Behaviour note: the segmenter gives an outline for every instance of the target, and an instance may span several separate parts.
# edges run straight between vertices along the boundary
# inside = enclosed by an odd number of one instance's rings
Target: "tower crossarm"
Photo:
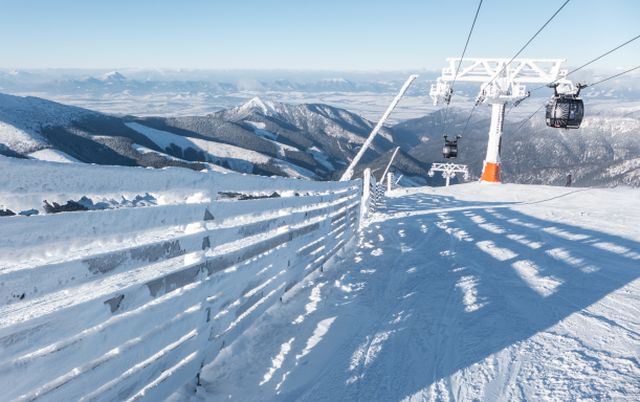
[[[565,59],[529,59],[473,58],[447,58],[448,66],[444,68],[436,83],[432,85],[430,93],[435,105],[450,95],[452,82],[476,82],[480,84],[479,99],[506,103],[526,95],[525,84],[545,84],[555,82],[561,86],[563,91],[569,91],[573,89],[573,84],[566,79],[567,71],[560,68]]]

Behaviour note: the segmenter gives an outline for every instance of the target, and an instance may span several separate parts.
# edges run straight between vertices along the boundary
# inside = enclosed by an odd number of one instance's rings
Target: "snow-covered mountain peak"
[[[256,96],[237,108],[237,111],[241,113],[249,113],[258,111],[259,112],[266,116],[273,115],[278,113],[276,106],[273,102],[268,101],[264,101],[259,97]]]
[[[338,84],[343,83],[348,83],[349,81],[343,78],[325,78],[321,80],[321,82],[326,83],[334,83]]]
[[[112,71],[102,75],[100,78],[101,81],[116,82],[123,82],[127,80],[127,78],[123,75],[117,71]]]

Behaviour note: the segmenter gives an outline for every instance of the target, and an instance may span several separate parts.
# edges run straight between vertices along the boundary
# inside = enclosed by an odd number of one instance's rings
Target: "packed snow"
[[[197,394],[179,393],[174,399],[260,401],[438,401],[461,400],[638,400],[640,396],[640,262],[640,192],[635,189],[597,189],[472,183],[444,188],[396,189],[372,218],[353,254],[347,253],[291,299],[268,310],[241,338],[223,350],[214,362],[204,368]]]

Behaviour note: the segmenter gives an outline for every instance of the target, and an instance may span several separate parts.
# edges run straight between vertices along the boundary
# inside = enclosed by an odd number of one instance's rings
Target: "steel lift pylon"
[[[500,141],[503,130],[505,110],[507,104],[520,101],[529,95],[524,84],[542,84],[557,83],[559,92],[567,93],[575,91],[573,83],[566,79],[567,71],[559,68],[564,59],[519,59],[463,58],[447,58],[449,66],[443,69],[441,74],[436,83],[431,85],[430,95],[436,105],[442,102],[448,103],[452,94],[451,82],[477,82],[481,84],[479,93],[476,99],[476,106],[482,103],[491,105],[491,118],[486,155],[480,180],[486,182],[501,182],[500,175]]]
[[[442,163],[434,162],[428,172],[428,177],[433,177],[435,174],[435,172],[442,172],[442,176],[446,181],[445,185],[447,188],[450,184],[450,179],[456,177],[456,173],[462,173],[464,180],[468,180],[469,176],[469,173],[467,165],[456,164],[452,163]]]

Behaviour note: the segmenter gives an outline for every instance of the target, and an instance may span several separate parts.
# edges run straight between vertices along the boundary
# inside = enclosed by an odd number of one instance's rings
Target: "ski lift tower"
[[[467,165],[456,164],[452,163],[439,163],[435,162],[437,163],[433,163],[428,173],[428,177],[434,177],[435,172],[442,172],[442,176],[446,182],[445,186],[448,187],[450,184],[450,179],[455,178],[457,173],[462,173],[464,180],[469,180],[469,173]]]
[[[442,70],[442,74],[431,87],[430,93],[435,105],[443,101],[448,103],[452,94],[451,82],[465,82],[480,82],[480,91],[476,99],[476,106],[482,103],[491,104],[491,119],[486,156],[480,181],[493,182],[500,182],[500,146],[504,120],[505,108],[508,103],[514,102],[518,103],[529,96],[524,84],[541,84],[558,83],[560,92],[569,92],[574,90],[573,83],[565,78],[567,74],[567,70],[560,70],[560,64],[566,60],[560,59],[510,59],[472,58],[447,58],[449,66]]]

